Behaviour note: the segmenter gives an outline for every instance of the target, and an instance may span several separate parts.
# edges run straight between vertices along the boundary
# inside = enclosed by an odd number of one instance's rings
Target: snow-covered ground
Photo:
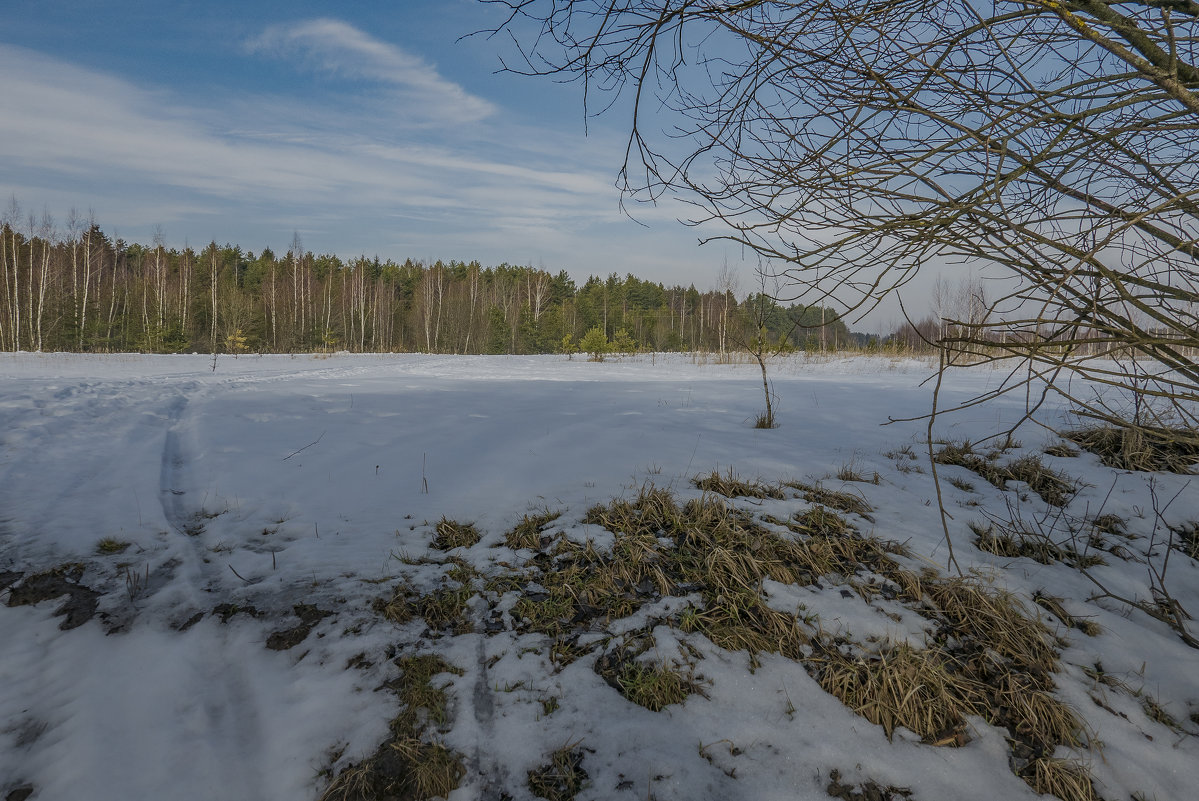
[[[380,687],[397,673],[393,657],[435,650],[464,673],[442,677],[454,697],[445,744],[464,755],[468,772],[451,798],[532,798],[525,776],[565,745],[581,747],[589,779],[579,799],[824,799],[832,769],[843,781],[907,787],[918,801],[1033,798],[1036,794],[1011,771],[1003,731],[976,719],[962,748],[935,747],[902,730],[891,738],[829,694],[794,660],[766,653],[751,673],[748,654],[724,651],[694,635],[706,691],[656,713],[627,702],[582,659],[558,671],[538,649],[542,635],[505,630],[435,637],[418,621],[396,626],[371,608],[400,577],[441,576],[443,565],[420,565],[441,518],[473,522],[483,538],[459,554],[484,574],[519,561],[503,537],[526,513],[561,511],[553,527],[581,540],[600,532],[581,522],[588,509],[654,484],[684,499],[701,496],[691,479],[717,471],[765,481],[796,480],[844,490],[843,467],[881,481],[847,487],[874,507],[873,522],[853,521],[865,533],[906,544],[919,558],[945,572],[948,558],[926,453],[925,421],[882,423],[925,414],[933,393],[928,362],[880,357],[788,358],[771,367],[781,427],[753,429],[763,398],[758,368],[658,354],[595,363],[558,357],[459,357],[412,355],[219,357],[126,355],[3,354],[0,368],[0,602],[32,577],[55,571],[67,585],[97,592],[95,614],[82,623],[60,613],[65,603],[87,618],[88,592],[0,609],[0,795],[31,787],[33,799],[316,799],[337,770],[372,753],[385,738],[398,701]],[[972,492],[942,483],[958,562],[1027,598],[1040,588],[1069,600],[1069,611],[1102,627],[1095,637],[1064,628],[1057,690],[1103,746],[1080,754],[1104,799],[1185,799],[1199,784],[1199,655],[1158,619],[1112,602],[1087,602],[1097,587],[1069,566],[993,556],[974,547],[968,524],[1019,509],[1033,518],[1048,508],[1018,487],[996,488],[961,468],[942,467],[942,477],[970,478]],[[1130,560],[1110,559],[1093,571],[1117,595],[1148,600],[1150,567],[1162,565],[1161,537],[1199,522],[1199,486],[1192,477],[1115,471],[1088,453],[1043,459],[1082,485],[1067,509],[1079,518],[1111,513],[1128,522]],[[788,590],[825,631],[900,639],[919,635],[835,583]],[[935,437],[977,442],[1021,417],[1024,397],[1012,395],[940,419]],[[1005,373],[981,368],[951,375],[940,395],[944,408],[996,387]],[[1199,611],[1199,565],[1174,551],[1165,582],[1185,608]],[[327,612],[297,645],[266,648],[271,634],[296,627],[298,603]],[[1024,426],[1006,460],[1036,453],[1059,439],[1041,427]],[[784,517],[808,506],[795,498],[737,503]],[[1066,409],[1047,406],[1037,417],[1052,426],[1067,423]],[[1171,728],[1147,714],[1149,697],[1178,724]],[[656,648],[669,651],[673,631],[659,625]],[[1096,664],[1128,690],[1094,680]]]

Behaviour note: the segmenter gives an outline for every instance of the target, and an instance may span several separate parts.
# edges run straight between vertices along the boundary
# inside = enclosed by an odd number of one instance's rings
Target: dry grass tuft
[[[635,501],[616,499],[606,506],[601,505],[593,506],[583,518],[584,523],[600,525],[615,534],[656,536],[678,519],[678,507],[670,491],[648,484],[642,487]]]
[[[1193,466],[1199,459],[1199,431],[1186,428],[1148,427],[1122,427],[1096,426],[1065,433],[1066,437],[1084,449],[1098,456],[1103,464],[1112,468],[1148,472],[1169,472],[1179,474],[1194,473]]]
[[[1189,524],[1170,528],[1171,536],[1171,547],[1192,559],[1199,559],[1199,522],[1193,522]]]
[[[1045,447],[1043,451],[1046,455],[1062,458],[1073,458],[1080,455],[1080,450],[1066,443],[1056,443],[1056,444]]]
[[[1145,695],[1142,700],[1142,708],[1147,716],[1151,719],[1177,732],[1182,732],[1184,731],[1176,719],[1168,712],[1164,706],[1151,696]]]
[[[1128,537],[1126,521],[1118,515],[1109,513],[1097,516],[1088,521],[1096,533],[1122,537]]]
[[[1039,456],[1029,455],[1002,467],[997,461],[999,453],[994,453],[984,456],[976,453],[969,442],[959,444],[951,443],[944,445],[934,458],[940,464],[963,467],[975,473],[999,489],[1006,489],[1006,481],[1013,480],[1024,482],[1048,504],[1059,507],[1066,505],[1075,493],[1075,487],[1064,475],[1044,465]]]
[[[1024,482],[1048,504],[1057,507],[1065,506],[1077,491],[1074,485],[1062,474],[1046,466],[1038,456],[1031,455],[1015,461],[1003,468],[1005,474],[1012,479]]]
[[[975,490],[974,485],[967,481],[956,477],[951,477],[948,482],[952,486],[965,492],[974,492]]]
[[[377,599],[372,606],[375,611],[394,623],[402,625],[412,620],[415,615],[415,603],[419,597],[418,593],[406,582],[400,581],[393,589],[391,597],[387,599]]]
[[[920,572],[898,568],[887,572],[887,578],[896,584],[902,597],[912,603],[919,604],[923,599],[929,582],[936,580],[935,574],[928,568]]]
[[[1036,591],[1033,596],[1034,602],[1047,611],[1067,627],[1076,629],[1088,636],[1096,636],[1102,632],[1102,628],[1092,621],[1076,618],[1068,613],[1063,605],[1065,599],[1047,594],[1041,591]]]
[[[437,654],[422,654],[397,660],[402,675],[385,685],[396,692],[402,704],[400,713],[390,724],[391,735],[373,755],[357,764],[346,767],[335,777],[321,797],[321,801],[382,801],[386,799],[421,799],[445,797],[457,788],[466,772],[461,757],[441,744],[428,741],[426,731],[432,727],[443,729],[449,722],[449,705],[448,684],[436,688],[432,683],[433,677],[446,672],[462,676],[463,670],[453,667]]]
[[[767,412],[762,412],[757,414],[754,418],[753,428],[758,429],[772,429],[779,426],[772,414]]]
[[[449,630],[455,634],[469,633],[474,627],[467,613],[469,599],[477,592],[469,583],[461,583],[454,586],[446,585],[430,593],[422,595],[406,582],[401,580],[394,588],[390,598],[376,600],[373,609],[392,622],[402,625],[418,617],[422,617],[434,632]]]
[[[994,685],[989,718],[1008,727],[1013,735],[1041,752],[1050,753],[1060,744],[1074,746],[1083,745],[1083,726],[1070,709],[1043,689],[1043,681],[1023,673],[1009,672],[1002,675]]]
[[[853,493],[828,490],[817,485],[813,486],[798,482],[784,482],[784,486],[788,486],[800,492],[804,500],[809,503],[828,507],[843,512],[857,515],[871,523],[875,522],[871,514],[874,510],[861,496]]]
[[[841,466],[835,476],[839,481],[848,482],[868,483],[876,485],[881,484],[882,480],[880,475],[877,471],[873,472],[871,476],[867,477],[861,472],[851,463]]]
[[[1066,553],[1046,537],[1016,530],[1008,531],[997,531],[994,526],[982,527],[971,523],[970,527],[976,536],[974,544],[982,551],[1006,558],[1024,557],[1046,565],[1065,560]]]
[[[468,616],[468,601],[475,594],[475,590],[468,585],[442,587],[417,599],[414,605],[415,612],[423,618],[433,631],[451,630],[453,634],[464,634],[473,630],[473,625]]]
[[[904,644],[890,646],[877,654],[863,657],[850,657],[832,649],[810,660],[822,688],[836,697],[857,713],[883,728],[888,737],[900,726],[915,732],[927,741],[939,744],[959,743],[966,716],[983,715],[987,702],[985,686],[953,669],[953,665],[935,651],[916,649]]]
[[[570,801],[582,790],[589,777],[581,765],[585,754],[575,743],[557,750],[551,757],[549,764],[527,773],[527,787],[535,796],[553,801]]]
[[[521,521],[510,531],[505,534],[505,545],[514,550],[523,549],[536,549],[543,546],[543,537],[542,530],[547,525],[560,517],[561,512],[551,512],[547,510],[544,514],[531,516],[527,514],[523,516]]]
[[[730,470],[723,476],[715,471],[705,477],[697,477],[692,481],[696,487],[705,492],[713,492],[729,498],[746,497],[764,499],[783,499],[784,495],[778,486],[764,484],[758,481],[742,481]]]
[[[426,726],[444,727],[449,722],[449,704],[448,684],[437,687],[431,682],[434,677],[442,674],[463,675],[465,671],[450,664],[437,654],[423,654],[399,659],[395,662],[402,672],[398,678],[388,683],[389,687],[395,691],[403,706],[400,715],[392,721],[391,728],[395,731],[408,735],[421,731]]]
[[[391,742],[389,746],[406,767],[403,777],[395,789],[415,799],[445,798],[457,788],[466,771],[460,756],[439,743],[426,743],[414,737]]]
[[[1056,666],[1057,655],[1052,634],[1044,624],[1029,614],[1014,594],[990,585],[978,578],[969,576],[948,578],[926,584],[926,597],[935,605],[957,639],[966,639],[982,646],[1008,660],[1016,669],[1046,675]]]
[[[969,525],[976,536],[974,544],[981,550],[1006,558],[1028,558],[1045,565],[1060,562],[1082,569],[1105,563],[1102,557],[1086,548],[1080,554],[1070,542],[1059,544],[1053,542],[1047,531],[1028,531],[1023,521],[1017,519],[1009,522],[1002,522],[984,527],[975,523]],[[1098,539],[1092,539],[1092,544],[1102,544]]]
[[[655,712],[660,711],[669,705],[682,703],[689,695],[700,690],[689,671],[685,672],[678,665],[669,665],[664,662],[649,664],[637,660],[631,652],[619,648],[600,657],[595,664],[595,671],[629,701]]]
[[[460,547],[470,547],[480,542],[481,536],[473,524],[469,523],[459,523],[443,517],[437,524],[435,530],[435,536],[430,546],[439,550],[448,550]]]
[[[796,616],[770,608],[757,593],[744,593],[739,596],[717,596],[710,599],[696,617],[698,629],[717,646],[730,651],[746,651],[752,655],[763,652],[779,653],[792,659],[799,659],[810,639],[800,626]]]
[[[1101,801],[1086,767],[1076,761],[1049,757],[1041,757],[1032,761],[1022,772],[1022,776],[1035,792],[1046,795],[1052,795],[1064,801]]]
[[[805,541],[772,531],[714,494],[679,505],[670,492],[646,485],[633,500],[621,499],[590,509],[583,521],[603,526],[615,535],[611,548],[601,552],[591,542],[581,545],[562,539],[548,552],[533,558],[526,582],[536,586],[516,601],[511,614],[522,630],[543,632],[560,640],[572,632],[590,629],[596,622],[629,616],[647,602],[671,595],[698,594],[702,600],[679,625],[704,634],[723,648],[735,650],[780,652],[797,659],[808,639],[793,615],[770,609],[761,591],[765,580],[806,584],[828,570],[855,572],[862,567],[850,557],[856,548],[881,555],[883,547],[854,534],[843,542],[831,535]],[[824,535],[850,530],[843,520],[826,510],[812,513],[808,528]]]
[[[1055,641],[1048,629],[1025,609],[1015,596],[976,577],[943,578],[929,573],[918,574],[897,568],[884,574],[921,613],[940,622],[941,628],[923,650],[907,644],[887,644],[868,650],[853,644],[848,652],[820,640],[814,641],[815,654],[803,662],[824,688],[856,712],[882,726],[889,737],[901,725],[919,734],[927,742],[938,745],[960,745],[966,741],[965,719],[973,714],[1008,730],[1014,762],[1030,766],[1019,773],[1026,782],[1075,792],[1084,785],[1072,782],[1066,768],[1049,759],[1059,746],[1081,746],[1087,733],[1071,709],[1053,696],[1050,675],[1057,665]],[[1045,596],[1045,603],[1053,607],[1056,601]]]

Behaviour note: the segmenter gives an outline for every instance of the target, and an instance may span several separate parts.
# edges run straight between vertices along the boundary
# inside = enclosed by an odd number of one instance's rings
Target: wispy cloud
[[[375,38],[344,21],[322,18],[269,27],[260,35],[246,42],[247,51],[285,59],[296,59],[310,68],[342,76],[373,81],[391,87],[412,117],[434,121],[475,122],[493,114],[496,108],[485,99],[472,95],[459,85],[443,77],[434,66],[397,46]]]
[[[575,140],[540,131],[539,148],[525,148],[528,138],[497,122],[463,143],[445,134],[397,139],[393,130],[376,139],[368,133],[379,128],[369,111],[361,117],[328,114],[281,96],[203,98],[178,94],[85,69],[27,49],[0,45],[0,193],[17,192],[26,204],[95,207],[102,216],[136,237],[138,228],[162,222],[170,230],[203,219],[263,226],[278,218],[300,227],[310,220],[331,235],[320,247],[344,250],[379,247],[376,236],[422,243],[430,256],[446,252],[434,242],[474,241],[502,254],[506,247],[522,251],[539,243],[558,253],[567,252],[589,226],[619,221],[611,178],[601,167],[568,157]],[[211,235],[203,228],[187,235],[197,240]],[[237,231],[212,231],[228,239]]]

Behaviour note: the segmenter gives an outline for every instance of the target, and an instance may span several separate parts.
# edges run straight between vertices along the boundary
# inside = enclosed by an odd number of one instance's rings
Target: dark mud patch
[[[181,632],[185,632],[201,620],[203,619],[205,613],[201,611],[198,611],[176,626],[176,631]]]
[[[220,617],[222,623],[226,625],[233,616],[244,614],[252,618],[263,617],[263,613],[251,605],[241,605],[229,603],[222,603],[213,608],[212,613]]]
[[[294,612],[301,622],[297,625],[291,628],[274,632],[267,638],[266,647],[273,650],[287,650],[297,645],[307,638],[312,629],[324,618],[330,616],[333,612],[321,610],[312,605],[300,604],[293,607]]]
[[[79,583],[84,569],[80,563],[62,566],[31,576],[18,585],[11,587],[7,606],[12,607],[31,605],[66,596],[66,600],[54,613],[65,618],[58,627],[63,630],[75,629],[95,616],[100,593]]]
[[[901,788],[890,786],[883,786],[871,781],[855,786],[842,783],[839,771],[834,769],[830,773],[830,781],[825,790],[830,797],[841,799],[845,801],[909,801],[912,797],[912,790],[908,788]]]

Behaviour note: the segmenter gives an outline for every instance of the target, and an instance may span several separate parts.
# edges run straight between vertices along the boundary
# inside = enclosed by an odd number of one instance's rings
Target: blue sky
[[[578,279],[613,271],[709,289],[725,259],[735,268],[741,253],[726,245],[697,246],[698,232],[675,221],[687,211],[681,204],[635,208],[636,223],[623,213],[614,183],[623,152],[627,118],[615,113],[590,122],[586,136],[580,87],[496,72],[506,42],[465,35],[496,22],[496,11],[471,0],[364,2],[59,2],[8,0],[0,35],[0,192],[17,198],[25,213],[47,209],[62,224],[72,207],[128,241],[150,242],[158,226],[169,246],[232,242],[251,250],[286,250],[297,231],[307,249],[320,253],[426,259],[478,259],[485,264],[515,263],[567,270]]]

